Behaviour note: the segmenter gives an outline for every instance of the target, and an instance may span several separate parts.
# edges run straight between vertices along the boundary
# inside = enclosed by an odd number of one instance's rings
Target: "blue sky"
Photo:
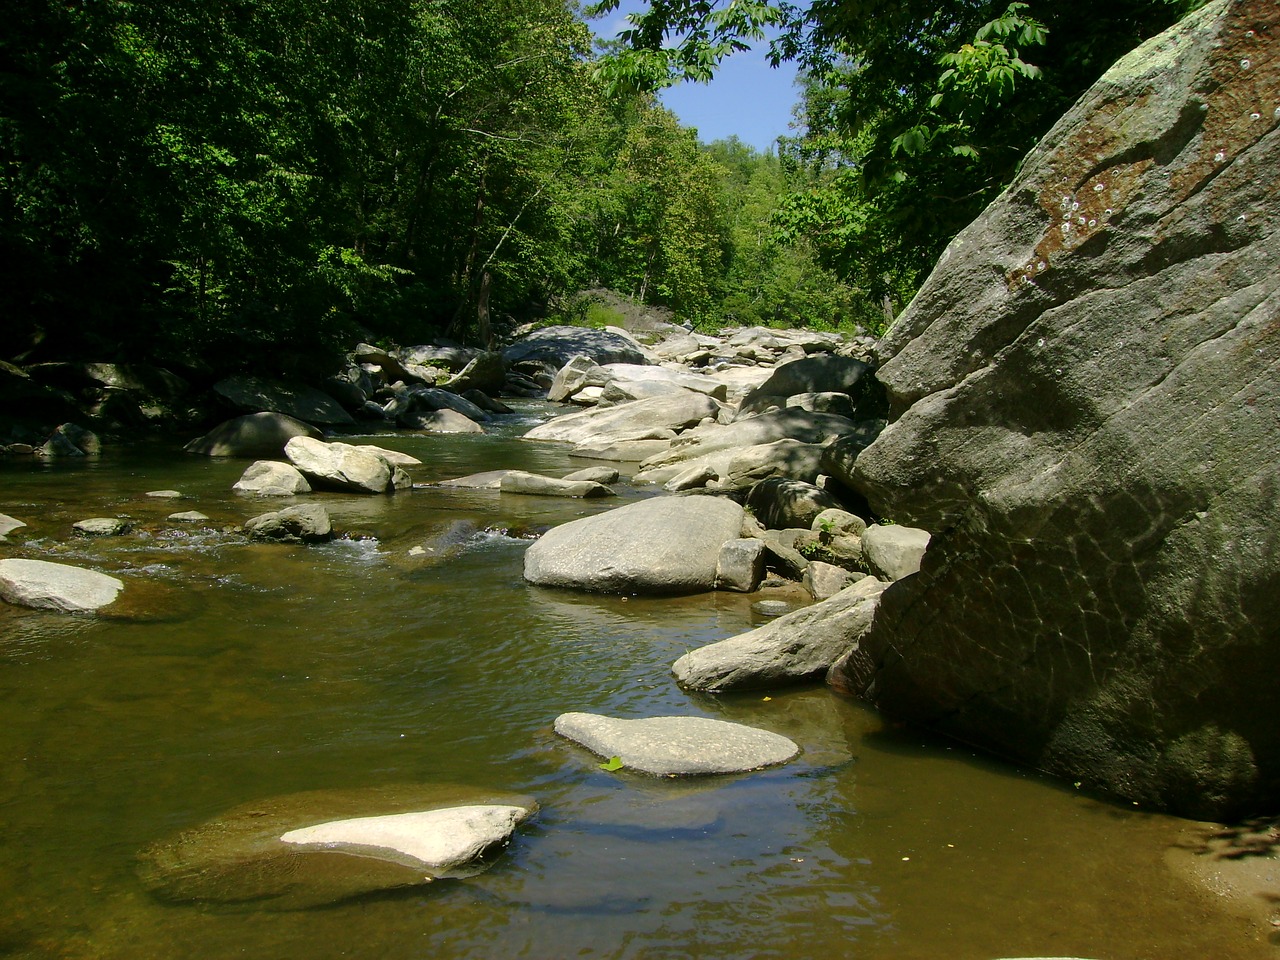
[[[768,41],[761,41],[755,49],[729,57],[721,66],[715,78],[708,84],[684,83],[660,93],[663,104],[677,115],[683,124],[696,128],[700,139],[705,142],[736,135],[739,139],[761,151],[771,149],[777,137],[790,134],[791,111],[797,96],[794,64],[784,64],[777,69],[770,68],[767,61]],[[626,27],[625,14],[642,6],[630,0],[624,0],[618,10],[591,24],[598,35],[611,39]]]

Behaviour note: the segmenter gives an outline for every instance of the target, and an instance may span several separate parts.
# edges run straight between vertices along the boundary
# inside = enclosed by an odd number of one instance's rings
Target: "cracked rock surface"
[[[924,287],[883,342],[881,378],[890,396],[891,424],[854,464],[854,481],[878,512],[934,534],[920,572],[889,588],[846,679],[884,711],[1126,799],[1200,818],[1229,819],[1272,806],[1280,792],[1280,727],[1274,713],[1275,665],[1280,655],[1280,279],[1279,200],[1272,171],[1280,168],[1280,60],[1267,45],[1280,29],[1280,6],[1260,0],[1217,0],[1120,60],[1044,138],[1009,189],[951,244]]]

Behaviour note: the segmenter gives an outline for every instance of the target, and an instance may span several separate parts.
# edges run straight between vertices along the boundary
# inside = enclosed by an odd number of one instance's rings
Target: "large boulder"
[[[271,412],[260,412],[224,421],[204,436],[191,441],[183,448],[186,452],[199,455],[240,458],[281,456],[287,442],[295,437],[304,436],[318,440],[324,435],[314,426],[284,414]]]
[[[880,514],[935,532],[920,572],[888,589],[848,681],[892,717],[913,721],[1127,800],[1200,818],[1228,819],[1280,806],[1280,728],[1275,715],[1275,665],[1280,659],[1280,530],[1280,335],[1280,199],[1269,171],[1280,169],[1276,57],[1268,45],[1280,27],[1280,6],[1261,0],[1215,0],[1118,62],[1043,139],[1004,194],[955,239],[881,347],[893,422],[855,461],[853,479]]]
[[[15,559],[0,560],[0,598],[14,605],[72,613],[92,612],[113,602],[123,588],[123,583],[114,577],[94,571],[44,560]]]
[[[682,391],[676,394],[637,401],[603,409],[593,409],[565,415],[531,429],[525,435],[525,439],[562,441],[577,444],[597,444],[652,436],[658,431],[679,431],[716,415],[720,408],[716,401],[700,393]]]
[[[387,493],[411,484],[403,470],[393,464],[375,447],[359,447],[337,442],[328,443],[306,437],[295,437],[285,445],[285,456],[314,486],[365,493]]]
[[[606,497],[615,495],[611,488],[601,483],[590,480],[574,480],[549,477],[523,471],[509,470],[504,473],[499,482],[499,489],[504,493],[544,496],[555,496],[571,498],[591,498]]]
[[[248,376],[233,376],[215,383],[213,390],[235,407],[246,413],[268,411],[281,413],[307,423],[326,425],[354,423],[353,418],[328,394],[311,387]]]
[[[483,352],[471,359],[461,371],[446,381],[445,386],[459,395],[471,390],[478,390],[488,394],[496,394],[503,388],[506,378],[505,364],[500,353],[492,352]]]
[[[291,464],[277,461],[256,461],[247,468],[242,476],[233,486],[233,490],[238,493],[265,496],[293,496],[311,492],[311,487],[300,471]]]
[[[745,396],[740,406],[739,416],[744,418],[758,413],[772,405],[785,405],[787,398],[797,395],[824,392],[834,392],[862,398],[871,379],[871,368],[863,361],[834,354],[818,354],[779,365],[765,381]]]
[[[554,373],[578,355],[584,355],[599,364],[617,362],[642,364],[648,362],[644,350],[636,341],[621,332],[561,325],[542,328],[534,331],[504,349],[501,356],[508,367],[518,363],[538,362]]]
[[[810,528],[822,511],[841,508],[841,502],[822,488],[807,482],[778,477],[774,477],[759,482],[752,486],[747,496],[746,504],[753,512],[761,524],[768,529]]]
[[[291,543],[320,543],[333,539],[331,520],[326,509],[318,504],[303,504],[260,515],[249,520],[244,525],[245,531],[252,540]]]
[[[713,692],[739,689],[768,688],[822,678],[830,667],[860,641],[872,622],[874,611],[886,584],[869,576],[826,600],[784,615],[752,631],[692,650],[674,662],[672,670],[677,681],[686,688]]]
[[[651,498],[554,527],[526,550],[523,576],[533,584],[602,592],[675,594],[714,590],[721,545],[740,536],[744,513],[742,507],[728,499],[703,496]]]
[[[722,451],[770,443],[785,439],[809,443],[823,444],[855,429],[855,424],[846,418],[829,414],[807,412],[796,407],[768,413],[730,424],[712,423],[702,425],[681,435],[666,452],[650,458],[641,464],[642,471],[654,470]]]

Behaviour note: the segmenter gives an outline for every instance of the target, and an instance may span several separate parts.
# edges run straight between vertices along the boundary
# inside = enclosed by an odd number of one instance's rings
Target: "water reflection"
[[[148,447],[87,464],[0,465],[0,510],[31,525],[1,551],[92,565],[124,577],[133,612],[124,617],[67,617],[0,606],[0,938],[0,953],[33,958],[415,957],[796,958],[985,958],[1024,955],[1259,958],[1274,950],[1250,929],[1209,910],[1163,865],[1163,849],[1178,841],[1180,822],[1114,807],[884,724],[873,714],[822,689],[716,697],[686,694],[673,683],[669,664],[689,649],[757,626],[747,595],[666,598],[587,596],[526,586],[520,571],[531,531],[614,505],[431,488],[389,498],[318,494],[339,527],[367,537],[312,548],[250,543],[233,528],[255,513],[278,507],[231,494],[244,463],[208,461]],[[457,782],[536,795],[543,810],[486,875],[295,914],[169,906],[150,898],[133,875],[133,855],[151,842],[252,800],[317,789],[358,788],[405,782]],[[673,712],[741,721],[790,736],[803,750],[794,763],[758,773],[689,782],[600,771],[597,758],[552,733],[554,717],[572,709],[636,718]],[[511,466],[557,474],[576,468],[561,447],[490,438],[378,438],[424,460],[415,481]],[[71,539],[72,521],[119,512],[133,515],[142,533],[100,540]],[[194,528],[166,522],[167,513],[196,507],[213,519]],[[145,490],[179,488],[186,500],[152,502]]]

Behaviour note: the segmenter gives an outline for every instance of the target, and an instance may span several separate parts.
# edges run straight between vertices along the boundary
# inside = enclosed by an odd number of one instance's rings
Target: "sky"
[[[794,64],[785,64],[774,70],[767,63],[768,40],[747,52],[732,55],[722,63],[715,78],[707,84],[683,83],[660,93],[660,100],[686,125],[697,129],[700,140],[707,142],[736,135],[739,139],[762,152],[772,149],[778,136],[790,135],[791,110],[797,98]],[[611,39],[628,26],[624,15],[641,7],[633,0],[624,0],[618,10],[591,24],[599,36]]]

